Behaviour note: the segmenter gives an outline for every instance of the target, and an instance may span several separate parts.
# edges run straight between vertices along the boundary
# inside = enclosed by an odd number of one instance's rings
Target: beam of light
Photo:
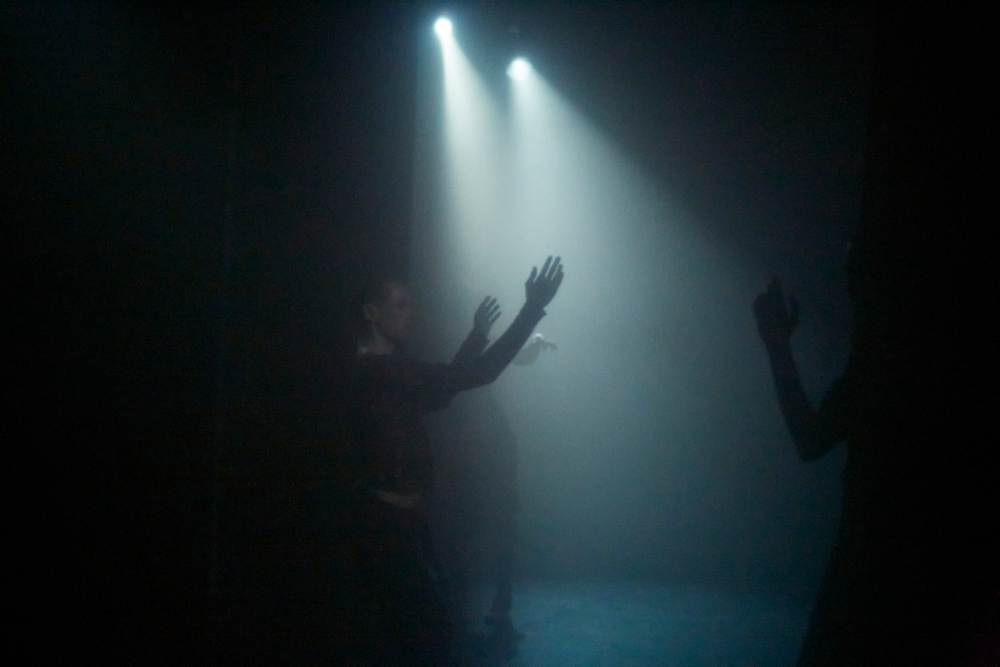
[[[718,264],[691,233],[681,214],[659,187],[535,69],[526,79],[510,81],[511,237],[517,241],[501,250],[516,265],[558,251],[566,263],[566,280],[540,328],[559,350],[530,368],[506,372],[497,382],[497,392],[512,423],[518,424],[522,468],[553,470],[542,485],[524,487],[526,505],[546,506],[547,518],[538,520],[538,541],[555,550],[559,540],[582,545],[627,543],[651,549],[654,536],[620,519],[631,514],[626,492],[592,506],[566,500],[553,507],[553,498],[584,499],[596,488],[631,488],[624,462],[653,456],[664,469],[683,469],[683,447],[673,447],[705,417],[707,401],[687,389],[703,384],[706,342],[725,335],[727,324],[701,324],[722,310],[704,307],[718,298],[707,296],[718,283]],[[695,493],[680,475],[657,481],[662,492],[679,504]],[[660,517],[666,534],[681,524],[674,517]],[[574,467],[559,464],[571,458]]]
[[[433,27],[436,34],[443,40],[451,38],[453,33],[453,24],[447,17],[440,17],[435,22]]]
[[[663,257],[649,257],[654,247],[664,251],[676,246],[677,216],[657,187],[614,145],[536,72],[511,84],[511,135],[513,210],[511,225],[525,245],[537,245],[538,251],[551,244],[560,244],[567,259],[574,256],[590,268],[576,280],[595,281],[574,298],[586,298],[574,311],[612,316],[609,309],[623,309],[636,303],[634,299],[621,299],[621,290],[649,290],[634,282],[649,276],[642,271],[629,271],[628,261],[655,264]],[[633,317],[639,313],[613,313],[613,319]],[[597,279],[599,275],[615,275],[615,282]],[[670,304],[670,294],[663,294],[663,304]]]
[[[513,60],[507,69],[507,73],[510,78],[520,81],[526,79],[530,74],[532,69],[531,64],[525,59],[520,57]]]
[[[468,331],[476,304],[487,294],[498,297],[504,314],[491,333],[499,337],[524,300],[523,279],[549,253],[563,256],[567,278],[538,329],[559,346],[532,365],[508,369],[489,390],[497,398],[518,441],[524,566],[535,574],[564,574],[575,566],[628,563],[645,572],[653,561],[676,573],[718,547],[710,513],[725,489],[724,467],[745,443],[746,424],[765,424],[751,414],[771,414],[754,360],[760,356],[748,306],[754,294],[745,280],[637,166],[534,67],[522,78],[509,77],[510,117],[500,118],[495,102],[454,38],[435,40],[425,33],[434,68],[444,65],[443,105],[421,105],[432,110],[420,127],[441,123],[417,153],[410,269],[422,313],[420,352],[433,360],[449,359]],[[436,422],[455,444],[473,444],[489,427],[470,422]],[[451,407],[461,418],[463,398],[460,394]],[[443,411],[430,419],[447,420],[452,412]]]
[[[427,257],[427,261],[415,260],[412,265],[411,282],[416,298],[426,304],[426,331],[418,330],[418,337],[434,344],[441,339],[445,347],[452,342],[447,336],[464,328],[446,317],[438,317],[437,312],[459,311],[468,316],[483,297],[505,282],[517,282],[502,274],[502,258],[496,252],[506,231],[507,202],[503,119],[497,101],[465,54],[459,41],[452,35],[438,40],[441,60],[435,66],[443,67],[443,98],[439,145],[429,145],[425,158],[418,158],[418,169],[432,161],[439,162],[431,168],[440,173],[434,193],[415,193],[418,197],[426,195],[427,218],[415,226],[411,241],[414,256]],[[506,312],[516,313],[515,299],[510,299]],[[440,302],[446,292],[447,307]],[[429,328],[442,327],[433,333]],[[445,356],[452,354],[443,349]]]
[[[532,366],[509,369],[492,388],[517,431],[524,470],[553,470],[541,484],[524,483],[528,506],[551,506],[535,526],[539,545],[555,548],[547,536],[583,545],[627,542],[649,548],[654,537],[620,519],[629,513],[627,492],[595,505],[577,500],[592,497],[594,488],[615,488],[627,474],[621,462],[658,452],[657,467],[681,469],[685,450],[669,443],[696,429],[718,396],[687,390],[702,385],[707,346],[727,324],[707,323],[704,305],[717,299],[706,286],[718,284],[718,261],[707,258],[659,187],[546,81],[542,73],[529,66],[525,78],[510,78],[510,117],[500,115],[496,102],[455,39],[439,40],[444,76],[440,147],[427,155],[440,179],[425,181],[438,190],[426,197],[440,207],[413,227],[411,275],[427,324],[421,333],[425,355],[448,359],[467,332],[475,306],[487,293],[498,297],[505,316],[493,328],[498,336],[524,301],[523,278],[550,253],[563,256],[567,279],[539,329],[559,348]],[[680,475],[658,483],[680,508],[689,490]],[[679,531],[680,520],[661,515],[661,521]]]
[[[502,227],[500,218],[503,205],[498,188],[503,179],[501,119],[498,107],[490,92],[455,40],[450,40],[442,50],[445,79],[445,105],[444,130],[448,178],[450,185],[450,221],[455,240],[462,244],[461,256],[467,256],[472,263],[482,260],[477,256],[488,244],[489,231]]]

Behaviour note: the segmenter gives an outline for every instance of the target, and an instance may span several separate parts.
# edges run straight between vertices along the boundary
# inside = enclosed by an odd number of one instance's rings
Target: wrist
[[[540,319],[547,314],[546,313],[542,304],[536,302],[526,301],[521,310],[524,315]]]
[[[544,304],[539,300],[527,297],[522,308],[524,310],[529,310],[542,311],[546,304]]]

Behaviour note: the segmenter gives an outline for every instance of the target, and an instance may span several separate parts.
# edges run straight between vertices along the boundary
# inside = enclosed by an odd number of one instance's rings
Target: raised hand
[[[560,257],[556,257],[553,263],[553,257],[549,255],[540,273],[534,266],[525,286],[526,292],[526,304],[538,308],[543,308],[550,303],[558,290],[564,276]]]
[[[479,306],[475,312],[473,330],[481,335],[487,339],[492,326],[500,316],[500,309],[496,299],[489,296],[487,296]]]
[[[794,296],[790,295],[786,306],[785,299],[778,279],[774,277],[765,292],[756,297],[753,303],[753,307],[759,334],[766,345],[788,345],[792,334],[799,322],[799,308],[798,303]]]

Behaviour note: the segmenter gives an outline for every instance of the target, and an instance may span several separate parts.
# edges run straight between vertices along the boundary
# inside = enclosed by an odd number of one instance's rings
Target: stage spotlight
[[[530,63],[525,58],[517,58],[509,65],[507,72],[512,79],[519,80],[525,80],[529,75],[532,68]]]
[[[443,39],[450,37],[452,33],[453,26],[451,21],[445,17],[439,17],[434,24],[434,30],[439,37]]]

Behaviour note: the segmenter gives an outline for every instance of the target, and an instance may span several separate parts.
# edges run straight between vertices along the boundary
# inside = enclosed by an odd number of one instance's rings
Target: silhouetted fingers
[[[558,289],[562,282],[564,277],[564,273],[560,265],[558,272],[553,280],[553,293]]]
[[[529,285],[533,284],[538,274],[537,267],[533,267],[531,272],[527,281],[528,286]]]
[[[550,268],[549,275],[551,281],[557,275],[562,272],[561,257],[557,256],[554,261]]]
[[[479,318],[487,316],[491,308],[491,297],[487,296],[479,305],[476,311],[475,317]]]
[[[500,310],[496,310],[492,316],[490,317],[489,322],[490,325],[494,324],[499,318],[501,314]]]
[[[548,274],[550,266],[552,262],[553,256],[548,256],[540,272],[539,277],[544,280],[548,278]]]

